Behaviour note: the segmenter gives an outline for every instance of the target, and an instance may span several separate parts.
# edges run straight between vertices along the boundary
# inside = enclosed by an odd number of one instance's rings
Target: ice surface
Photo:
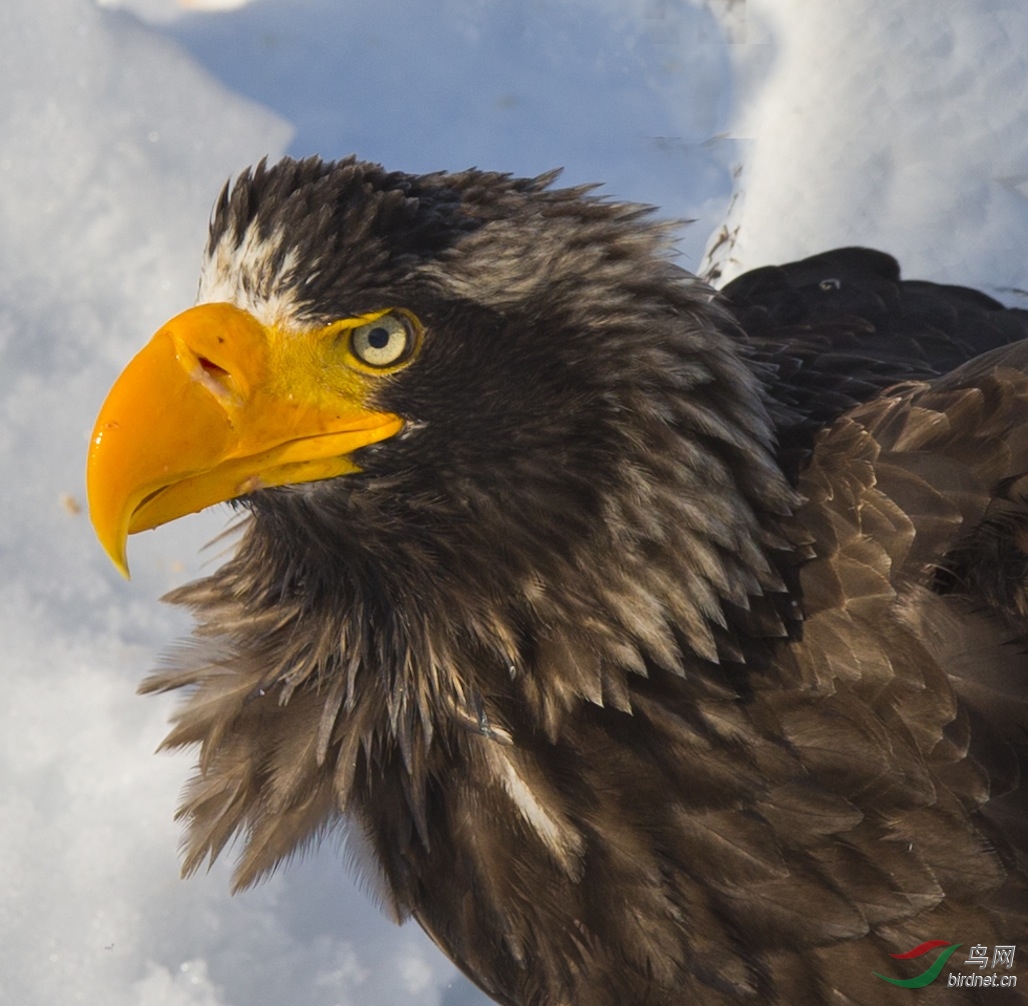
[[[675,0],[443,0],[420,4],[390,0],[108,0],[1,0],[0,5],[0,670],[0,1003],[36,1006],[81,1002],[109,1006],[396,1006],[471,1006],[484,1002],[413,926],[394,928],[354,886],[331,846],[245,895],[230,898],[225,865],[185,882],[178,880],[173,809],[191,760],[154,755],[172,702],[134,696],[134,685],[186,623],[155,600],[162,592],[216,563],[221,546],[200,550],[229,520],[226,507],[132,539],[133,583],[123,583],[102,556],[82,512],[84,455],[95,412],[114,375],[160,322],[191,304],[210,203],[226,176],[265,154],[357,153],[403,170],[480,166],[533,174],[563,163],[571,182],[606,181],[610,193],[662,205],[668,215],[698,220],[682,234],[683,263],[694,268],[728,207],[732,168],[742,164],[742,194],[729,221],[739,238],[722,260],[728,270],[843,243],[881,241],[923,276],[1006,286],[1024,284],[1024,66],[1027,15],[1019,3],[953,3],[946,21],[932,2],[715,0],[708,7]]]

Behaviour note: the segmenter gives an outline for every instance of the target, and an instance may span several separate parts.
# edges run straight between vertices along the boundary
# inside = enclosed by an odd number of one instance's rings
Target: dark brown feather
[[[299,264],[284,273],[255,263],[239,286],[266,296],[292,294],[302,321],[402,305],[426,322],[425,354],[383,392],[381,404],[410,420],[403,435],[363,452],[359,476],[253,494],[238,552],[219,572],[170,596],[196,612],[199,638],[143,687],[192,689],[167,744],[200,744],[199,769],[184,798],[187,872],[241,835],[237,883],[245,886],[342,821],[369,845],[393,913],[413,917],[488,994],[508,1006],[907,1003],[911,994],[874,976],[924,970],[888,957],[927,939],[1028,945],[1024,772],[1027,702],[1028,350],[1026,318],[972,291],[903,281],[890,257],[855,248],[737,279],[721,298],[667,264],[666,234],[639,210],[535,182],[476,172],[415,177],[349,161],[327,166],[312,160],[254,169],[220,199],[210,249],[240,246],[250,227]],[[917,994],[924,1004],[990,1001],[939,982]]]

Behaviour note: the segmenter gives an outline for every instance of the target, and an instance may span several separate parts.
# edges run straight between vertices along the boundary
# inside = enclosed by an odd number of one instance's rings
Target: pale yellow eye
[[[350,345],[353,353],[362,363],[372,367],[381,368],[393,366],[401,362],[410,354],[414,347],[415,335],[412,323],[401,314],[389,313],[352,330]]]

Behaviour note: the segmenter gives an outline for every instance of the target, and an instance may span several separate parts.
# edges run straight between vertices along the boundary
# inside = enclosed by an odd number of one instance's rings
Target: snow
[[[749,0],[748,19],[764,43],[736,48],[750,84],[733,134],[752,138],[752,147],[742,155],[741,194],[727,227],[742,223],[725,279],[758,263],[785,261],[836,245],[865,243],[899,253],[905,274],[981,287],[1009,302],[1025,284],[1025,225],[1028,220],[1028,130],[1025,125],[1028,72],[1028,7],[1017,1],[954,0],[943,7],[933,0],[867,0],[836,3],[801,0]]]
[[[344,1006],[471,1006],[485,1002],[414,926],[394,927],[347,877],[343,858],[331,844],[244,895],[229,897],[227,863],[187,881],[178,880],[173,807],[191,764],[189,756],[154,755],[174,700],[136,697],[135,684],[188,623],[156,598],[218,562],[226,544],[201,548],[227,525],[225,507],[132,539],[133,582],[124,584],[103,557],[82,511],[84,455],[95,412],[115,374],[157,325],[192,302],[209,206],[225,178],[265,154],[358,154],[406,170],[478,166],[534,174],[563,163],[569,182],[606,181],[611,194],[658,204],[668,216],[695,220],[681,235],[682,264],[700,269],[705,245],[726,220],[734,240],[718,244],[713,260],[725,273],[843,243],[877,243],[901,255],[909,274],[1004,290],[1024,286],[1026,54],[1028,10],[1019,0],[953,0],[944,19],[933,0],[709,0],[525,0],[437,0],[419,5],[393,0],[5,0],[0,6],[0,629],[5,700],[0,711],[0,1003],[35,1006],[81,1002],[114,1006]]]

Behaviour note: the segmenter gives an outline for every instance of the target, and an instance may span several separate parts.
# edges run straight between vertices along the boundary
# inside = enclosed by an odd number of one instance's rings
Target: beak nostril
[[[210,376],[216,378],[223,378],[229,376],[229,372],[206,357],[198,356],[198,362],[202,369]]]
[[[232,401],[239,405],[239,389],[236,381],[231,371],[227,370],[206,356],[191,351],[192,365],[188,368],[192,377],[225,405]],[[180,354],[180,359],[184,360],[185,354]]]

